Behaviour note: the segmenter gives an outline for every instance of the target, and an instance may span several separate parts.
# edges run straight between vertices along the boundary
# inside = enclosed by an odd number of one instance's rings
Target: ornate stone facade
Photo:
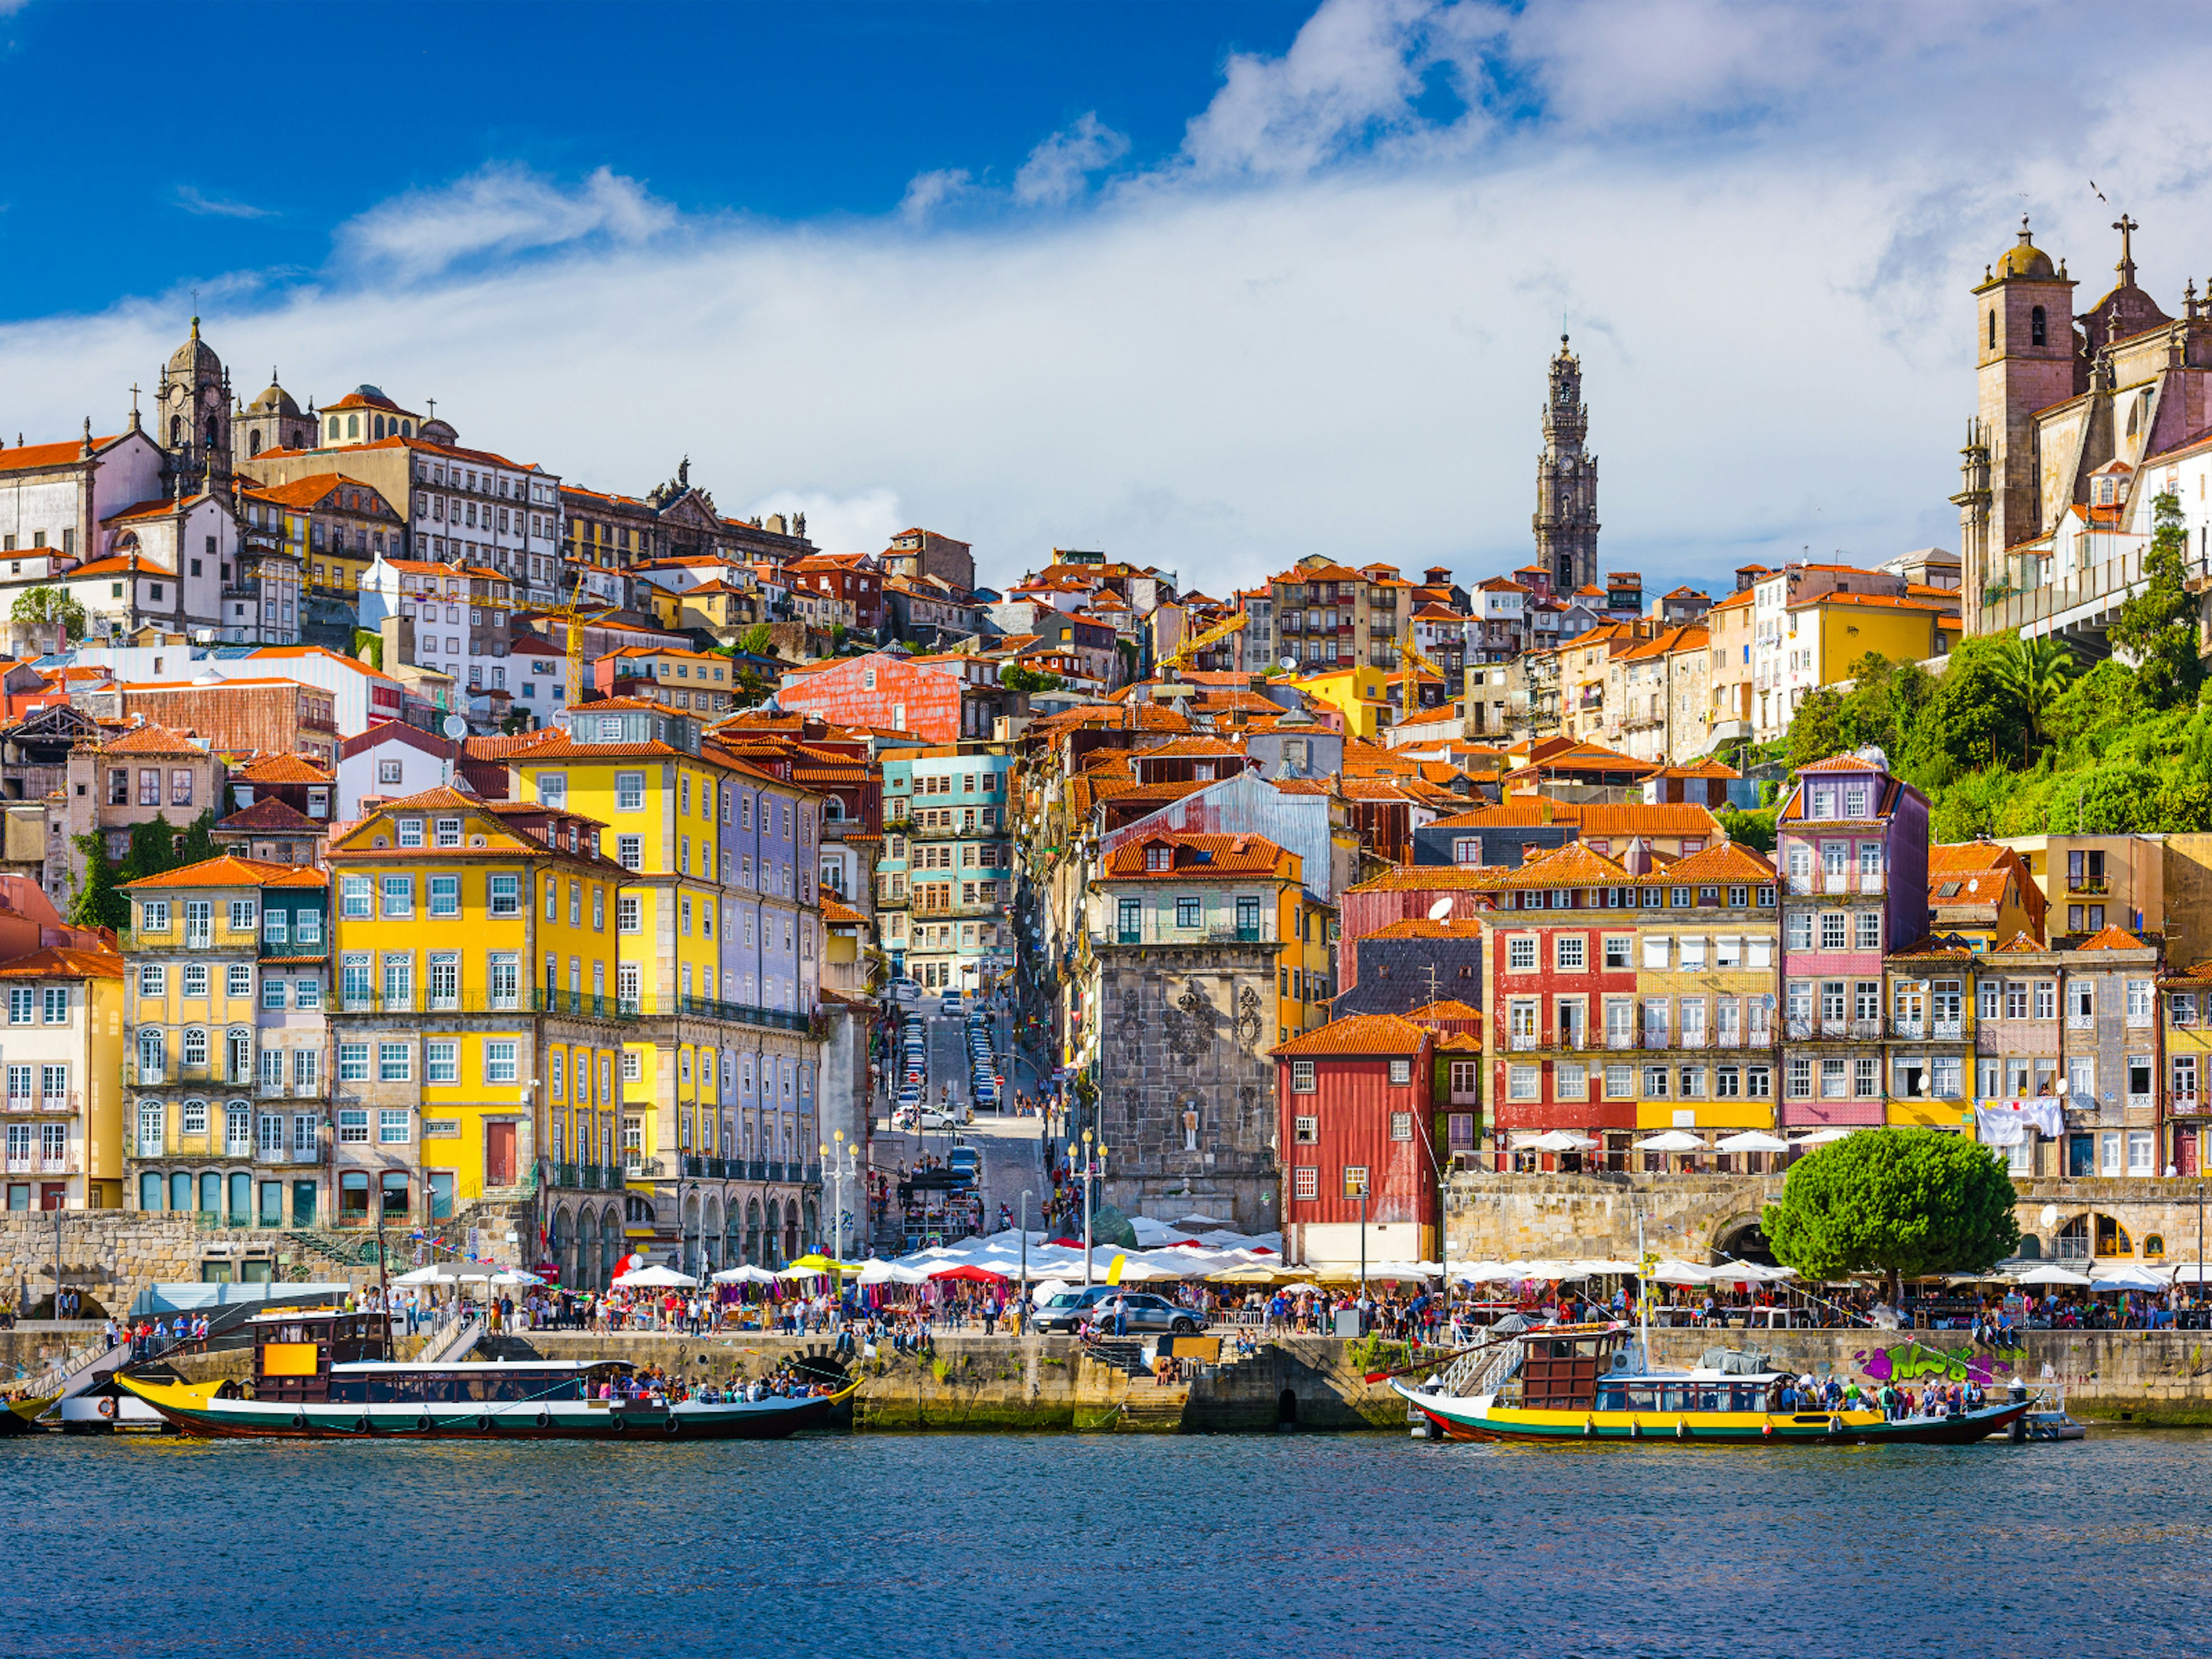
[[[1588,427],[1588,407],[1582,402],[1579,359],[1568,349],[1568,336],[1562,334],[1560,349],[1550,364],[1550,394],[1542,416],[1545,443],[1539,462],[1537,510],[1533,519],[1537,562],[1553,577],[1555,592],[1565,597],[1595,582],[1598,525],[1596,508],[1597,459],[1583,452]]]
[[[1258,943],[1176,948],[1103,948],[1098,1134],[1110,1152],[1104,1198],[1123,1212],[1170,1220],[1198,1212],[1249,1231],[1270,1231],[1279,1224],[1273,1152],[1273,1073],[1267,1057],[1276,975],[1276,945]]]

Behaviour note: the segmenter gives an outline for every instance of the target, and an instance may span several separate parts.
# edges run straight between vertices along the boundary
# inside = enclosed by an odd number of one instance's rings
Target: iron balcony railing
[[[258,928],[234,929],[221,923],[206,926],[195,926],[175,920],[168,929],[149,931],[139,927],[119,930],[118,949],[125,953],[158,956],[184,951],[216,951],[258,954],[262,944]]]

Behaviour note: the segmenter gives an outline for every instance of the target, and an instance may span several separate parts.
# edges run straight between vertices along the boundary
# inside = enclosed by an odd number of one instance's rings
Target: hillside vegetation
[[[1941,677],[1871,654],[1854,665],[1855,685],[1845,694],[1825,688],[1809,694],[1792,720],[1786,756],[1793,767],[1870,743],[1883,749],[1894,772],[1929,796],[1936,841],[2045,833],[2179,832],[2212,830],[2212,717],[2198,647],[2196,599],[2183,588],[2185,535],[2177,500],[2166,495],[2154,501],[2156,530],[2146,558],[2148,592],[2127,602],[2107,638],[2115,655],[2092,666],[2050,640],[2024,641],[2010,634],[1962,640]]]

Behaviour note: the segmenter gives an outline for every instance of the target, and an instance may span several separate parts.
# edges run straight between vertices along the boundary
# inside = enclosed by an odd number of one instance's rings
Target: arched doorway
[[[699,1233],[701,1210],[699,1197],[695,1194],[687,1198],[681,1222],[682,1251],[684,1271],[696,1274],[699,1264]]]
[[[733,1203],[727,1214],[724,1246],[724,1260],[726,1266],[733,1267],[744,1264],[744,1238],[739,1214]]]
[[[760,1203],[756,1198],[747,1201],[744,1261],[747,1264],[755,1264],[760,1261],[762,1226],[762,1213]]]
[[[564,1206],[555,1212],[550,1231],[550,1251],[552,1259],[559,1270],[560,1283],[573,1286],[575,1282],[575,1243],[570,1213]]]
[[[625,1239],[621,1210],[611,1206],[602,1212],[599,1283],[602,1287],[611,1283]]]
[[[821,1248],[817,1206],[810,1200],[804,1206],[804,1220],[802,1234],[802,1242],[806,1251],[812,1251]]]
[[[1756,1220],[1725,1227],[1717,1234],[1719,1251],[1727,1258],[1762,1266],[1778,1266],[1769,1241]]]
[[[800,1254],[799,1210],[797,1200],[793,1200],[785,1205],[785,1261],[794,1259]]]
[[[704,1207],[701,1234],[702,1263],[705,1273],[712,1273],[719,1268],[720,1237],[722,1230],[722,1211],[719,1198],[710,1196]]]
[[[599,1227],[596,1213],[586,1209],[579,1218],[577,1249],[577,1277],[572,1281],[571,1287],[579,1291],[599,1288]]]

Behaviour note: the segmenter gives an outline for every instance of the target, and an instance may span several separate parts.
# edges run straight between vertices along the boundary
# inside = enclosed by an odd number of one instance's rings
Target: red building
[[[1421,1139],[1433,1133],[1437,1034],[1427,1026],[1393,1016],[1358,1014],[1275,1046],[1285,1260],[1296,1262],[1351,1262],[1359,1259],[1363,1186],[1368,1261],[1433,1259],[1438,1243],[1439,1201],[1432,1151]]]
[[[1350,989],[1358,983],[1358,952],[1352,948],[1357,939],[1400,921],[1427,919],[1439,899],[1451,899],[1450,921],[1463,922],[1476,919],[1489,909],[1492,872],[1445,865],[1412,865],[1395,867],[1372,879],[1347,888],[1341,896],[1337,977],[1340,989]]]
[[[1580,1058],[1540,1063],[1556,1055],[1587,1055],[1597,1037],[1608,996],[1633,1006],[1640,981],[1633,953],[1608,951],[1604,929],[1635,926],[1636,875],[1581,843],[1571,843],[1513,868],[1489,872],[1498,908],[1490,915],[1483,1002],[1492,1124],[1497,1136],[1519,1139],[1559,1129],[1604,1145],[1606,1131],[1633,1131],[1638,1125],[1636,1097],[1607,1098],[1604,1066]],[[1532,1152],[1547,1167],[1580,1168],[1580,1152]]]
[[[883,573],[865,555],[815,555],[785,567],[794,592],[803,591],[836,601],[854,629],[879,637],[885,615]]]
[[[993,738],[994,719],[1004,711],[1005,695],[997,685],[995,666],[980,659],[939,657],[919,664],[891,653],[876,653],[787,672],[775,702],[783,712],[811,714],[838,726],[912,732],[934,744]]]

